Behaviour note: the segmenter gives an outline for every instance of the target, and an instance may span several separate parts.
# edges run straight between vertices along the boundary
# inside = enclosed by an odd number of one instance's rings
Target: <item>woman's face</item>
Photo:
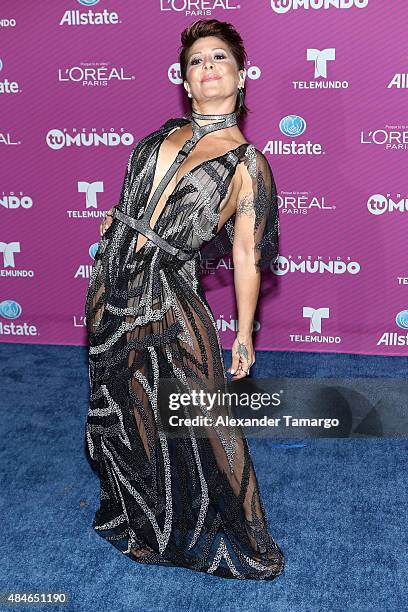
[[[190,48],[187,56],[186,79],[184,83],[186,90],[192,94],[192,98],[198,102],[214,99],[220,101],[229,97],[236,96],[238,87],[243,85],[243,74],[239,72],[237,63],[228,46],[222,39],[214,36],[199,38]]]

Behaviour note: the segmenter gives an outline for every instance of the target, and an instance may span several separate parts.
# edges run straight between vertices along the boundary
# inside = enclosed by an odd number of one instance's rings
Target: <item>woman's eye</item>
[[[200,60],[200,58],[199,58],[195,58],[190,61],[191,65],[196,65],[194,64]],[[225,59],[226,56],[223,54],[216,54],[215,57],[218,58]]]

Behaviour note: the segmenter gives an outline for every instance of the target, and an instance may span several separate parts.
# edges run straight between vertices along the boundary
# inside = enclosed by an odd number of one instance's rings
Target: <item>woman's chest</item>
[[[221,140],[215,144],[207,143],[200,141],[191,145],[185,128],[175,127],[162,141],[152,155],[147,204],[154,200],[164,202],[174,195],[179,186],[184,186],[186,181],[199,187],[204,186],[203,195],[211,189],[210,183],[212,179],[214,188],[223,191],[223,183],[232,179],[235,173],[235,169],[239,159],[237,153],[243,146],[242,144],[232,148],[227,141]]]

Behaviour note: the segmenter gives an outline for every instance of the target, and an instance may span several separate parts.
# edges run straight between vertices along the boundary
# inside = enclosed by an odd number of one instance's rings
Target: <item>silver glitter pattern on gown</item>
[[[100,240],[86,297],[85,311],[89,345],[90,402],[85,429],[85,437],[90,456],[100,478],[100,504],[92,525],[96,532],[133,560],[141,563],[178,566],[226,578],[272,580],[284,572],[284,555],[271,536],[248,444],[240,427],[224,426],[208,427],[204,435],[197,435],[194,427],[186,427],[183,437],[168,436],[158,400],[159,380],[172,378],[185,389],[219,390],[227,379],[220,340],[213,315],[202,288],[200,279],[201,261],[230,255],[235,235],[244,224],[250,224],[256,264],[261,271],[274,263],[278,256],[279,217],[275,183],[267,159],[252,144],[246,143],[195,166],[178,181],[166,201],[152,230],[148,221],[160,197],[160,185],[151,193],[160,146],[171,132],[191,122],[194,136],[183,149],[192,150],[203,133],[190,118],[169,119],[157,130],[141,139],[130,154],[119,201],[115,208],[112,224]],[[235,212],[218,230],[221,211],[228,201],[230,183],[239,164],[243,164],[251,180],[252,190],[239,205],[242,212],[237,223]],[[187,155],[179,152],[168,178],[172,177]],[[212,416],[231,414],[226,406],[214,406]],[[204,415],[205,407],[198,407],[195,415],[188,407],[184,416]],[[139,232],[148,240],[135,251]]]

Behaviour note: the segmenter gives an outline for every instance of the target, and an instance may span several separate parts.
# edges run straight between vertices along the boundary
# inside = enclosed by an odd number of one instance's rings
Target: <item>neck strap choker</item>
[[[233,126],[237,124],[237,116],[235,112],[224,114],[202,114],[192,111],[192,121],[191,123],[193,132],[193,136],[192,140],[196,141],[206,134],[218,130]],[[198,124],[196,120],[211,120],[214,122],[203,125]]]

